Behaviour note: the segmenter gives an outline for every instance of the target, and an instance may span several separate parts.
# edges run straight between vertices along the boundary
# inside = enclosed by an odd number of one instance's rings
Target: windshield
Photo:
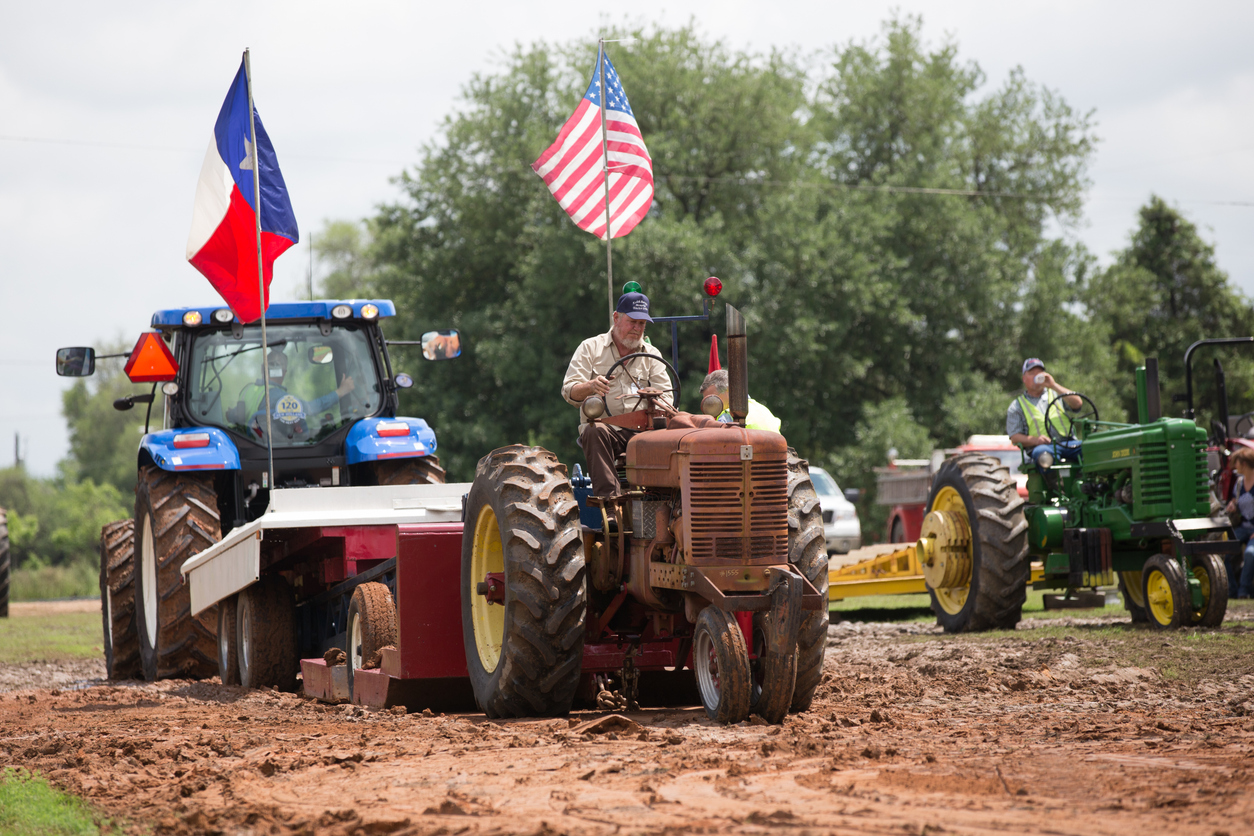
[[[809,472],[811,481],[817,494],[821,496],[841,496],[839,488],[831,476],[826,472],[818,468],[810,467]]]
[[[195,421],[228,429],[258,443],[265,443],[266,421],[263,370],[270,375],[270,417],[276,447],[299,447],[316,443],[344,425],[378,412],[383,398],[367,332],[354,324],[333,327],[324,337],[318,323],[270,325],[267,329],[267,361],[263,361],[260,326],[246,326],[238,340],[228,330],[195,335],[188,381],[188,407]]]

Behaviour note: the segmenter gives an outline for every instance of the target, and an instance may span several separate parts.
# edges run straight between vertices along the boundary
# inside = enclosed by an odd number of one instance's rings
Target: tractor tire
[[[515,445],[493,451],[479,461],[466,505],[461,572],[463,634],[468,672],[478,706],[490,717],[554,716],[568,714],[580,680],[587,601],[586,576],[578,508],[564,464],[544,448]],[[490,602],[478,590],[490,572],[504,574],[504,604]]]
[[[264,575],[255,583],[238,593],[236,597],[236,643],[240,685],[247,688],[276,688],[282,691],[295,692],[299,662],[296,640],[296,615],[294,598],[290,586],[279,574]]]
[[[235,686],[240,684],[239,647],[237,635],[237,618],[238,596],[232,595],[218,603],[218,612],[217,635],[219,677],[222,684]]]
[[[446,471],[439,466],[439,459],[434,456],[380,460],[373,463],[373,471],[376,484],[380,486],[419,484],[442,484],[446,482]]]
[[[107,679],[114,680],[137,678],[141,673],[138,636],[135,611],[134,546],[134,520],[125,518],[102,527],[100,542],[100,584],[103,642]]]
[[[969,452],[944,462],[933,481],[925,511],[946,510],[965,516],[970,529],[969,576],[963,585],[937,590],[929,586],[932,608],[946,633],[955,633],[1014,628],[1020,620],[1030,572],[1026,533],[1028,525],[1023,513],[1024,503],[1007,468],[992,456]]]
[[[7,515],[5,509],[0,509],[0,617],[8,618],[9,610],[11,567],[11,554],[7,523]]]
[[[347,617],[346,644],[348,683],[350,698],[353,692],[355,671],[364,668],[369,660],[385,646],[396,646],[398,633],[396,610],[392,596],[387,586],[381,583],[370,582],[356,586],[351,598]]]
[[[790,448],[788,452],[788,498],[789,560],[821,595],[823,605],[818,611],[804,611],[799,631],[795,685],[789,709],[793,713],[805,712],[810,706],[821,677],[829,624],[828,597],[829,579],[825,537],[819,500],[809,477],[808,464]]]
[[[1207,554],[1193,557],[1192,574],[1199,581],[1203,600],[1201,609],[1190,609],[1189,623],[1197,626],[1211,628],[1218,627],[1222,624],[1228,603],[1229,583],[1226,567],[1223,560],[1217,555]]]
[[[1188,625],[1192,612],[1187,583],[1183,571],[1173,557],[1165,554],[1154,554],[1145,562],[1142,572],[1142,587],[1149,624],[1156,629],[1175,629]]]
[[[1135,572],[1118,572],[1118,586],[1125,608],[1129,612],[1132,623],[1144,623],[1148,621],[1142,585],[1142,574],[1139,570]]]
[[[190,611],[190,587],[184,583],[179,571],[185,561],[220,540],[221,531],[216,494],[211,476],[184,472],[176,473],[145,466],[140,471],[136,494],[135,539],[138,550],[135,578],[136,620],[143,677],[149,681],[173,677],[207,678],[217,674],[216,607],[211,607],[193,617]]]
[[[693,659],[694,673],[703,706],[712,721],[729,724],[741,722],[749,716],[753,683],[748,650],[743,632],[734,615],[707,605],[699,614],[695,627],[693,641]]]

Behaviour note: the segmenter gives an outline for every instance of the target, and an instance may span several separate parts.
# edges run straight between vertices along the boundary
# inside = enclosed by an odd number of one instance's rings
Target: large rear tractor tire
[[[373,467],[376,484],[382,486],[421,484],[443,484],[446,480],[446,471],[439,466],[439,459],[435,456],[380,460],[373,463]]]
[[[11,565],[11,556],[7,522],[7,515],[5,509],[0,509],[0,617],[8,618],[9,610]]]
[[[825,537],[819,500],[809,477],[808,464],[790,448],[788,452],[788,498],[789,560],[820,594],[823,602],[820,610],[803,612],[797,642],[796,680],[789,709],[792,713],[805,712],[810,706],[821,677],[829,624],[828,597],[829,579]]]
[[[1021,616],[1030,571],[1023,501],[1007,468],[995,457],[974,453],[960,455],[944,463],[934,479],[927,504],[920,545],[930,539],[932,548],[918,550],[936,618],[947,633],[1014,628]]]
[[[103,645],[108,679],[116,680],[135,678],[141,674],[141,668],[135,610],[134,547],[134,520],[125,518],[102,527],[100,542],[100,569],[99,584],[101,599]]]
[[[743,632],[734,615],[707,605],[699,614],[694,630],[693,653],[694,674],[704,707],[711,720],[729,724],[741,722],[749,716],[752,693],[752,676],[747,646]]]
[[[140,471],[136,497],[135,540],[138,550],[135,595],[139,648],[143,676],[148,682],[168,677],[206,678],[218,674],[216,639],[217,607],[210,607],[194,617],[190,611],[190,587],[184,583],[179,571],[185,561],[220,540],[221,531],[216,494],[211,476],[182,472],[174,473],[147,466]]]
[[[1154,554],[1146,561],[1142,570],[1142,592],[1150,625],[1157,629],[1175,629],[1188,624],[1192,614],[1191,602],[1184,573],[1174,558],[1165,554]]]
[[[266,575],[236,595],[236,634],[239,684],[247,688],[262,688],[271,687],[290,692],[295,690],[299,663],[296,641],[296,615],[293,594],[287,582],[280,575]]]
[[[1222,625],[1228,603],[1229,582],[1226,567],[1223,560],[1218,555],[1208,554],[1195,556],[1192,561],[1192,574],[1198,580],[1201,590],[1203,602],[1201,609],[1190,609],[1189,623],[1202,627],[1213,628]]]
[[[515,445],[495,450],[480,460],[466,505],[461,574],[463,632],[467,665],[477,704],[490,718],[568,714],[578,686],[581,671],[586,605],[585,565],[579,526],[579,513],[565,466],[544,448]],[[503,604],[489,600],[490,575],[504,576]]]
[[[353,692],[355,671],[364,668],[371,658],[385,646],[396,645],[398,632],[396,610],[392,596],[387,586],[381,583],[371,582],[362,584],[355,588],[350,603],[347,619],[347,657],[349,694]]]
[[[1118,586],[1125,608],[1129,612],[1132,623],[1144,623],[1148,621],[1143,590],[1142,575],[1140,571],[1134,572],[1118,572]]]

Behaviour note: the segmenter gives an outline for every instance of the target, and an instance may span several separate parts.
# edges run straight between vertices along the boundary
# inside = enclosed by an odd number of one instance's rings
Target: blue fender
[[[140,459],[149,458],[159,468],[169,471],[208,470],[240,470],[240,460],[238,451],[225,432],[209,426],[161,430],[146,434],[140,441]],[[179,445],[185,445],[188,441],[187,436],[208,436],[208,443],[201,446],[176,446],[176,437]],[[204,438],[192,440],[200,445]]]
[[[346,462],[350,464],[394,458],[426,456],[434,454],[437,444],[434,432],[423,419],[407,417],[389,418],[364,418],[351,428],[345,440]],[[406,435],[380,435],[379,425],[398,425],[403,423],[409,427]]]

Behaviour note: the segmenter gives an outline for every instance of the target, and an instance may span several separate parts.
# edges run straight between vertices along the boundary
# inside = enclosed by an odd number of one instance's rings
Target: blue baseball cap
[[[1033,368],[1040,367],[1043,371],[1045,368],[1044,362],[1037,358],[1028,358],[1023,363],[1021,374],[1025,374]]]
[[[643,320],[649,322],[653,321],[649,314],[650,304],[648,297],[641,292],[629,292],[622,295],[617,303],[616,312],[637,320]]]

